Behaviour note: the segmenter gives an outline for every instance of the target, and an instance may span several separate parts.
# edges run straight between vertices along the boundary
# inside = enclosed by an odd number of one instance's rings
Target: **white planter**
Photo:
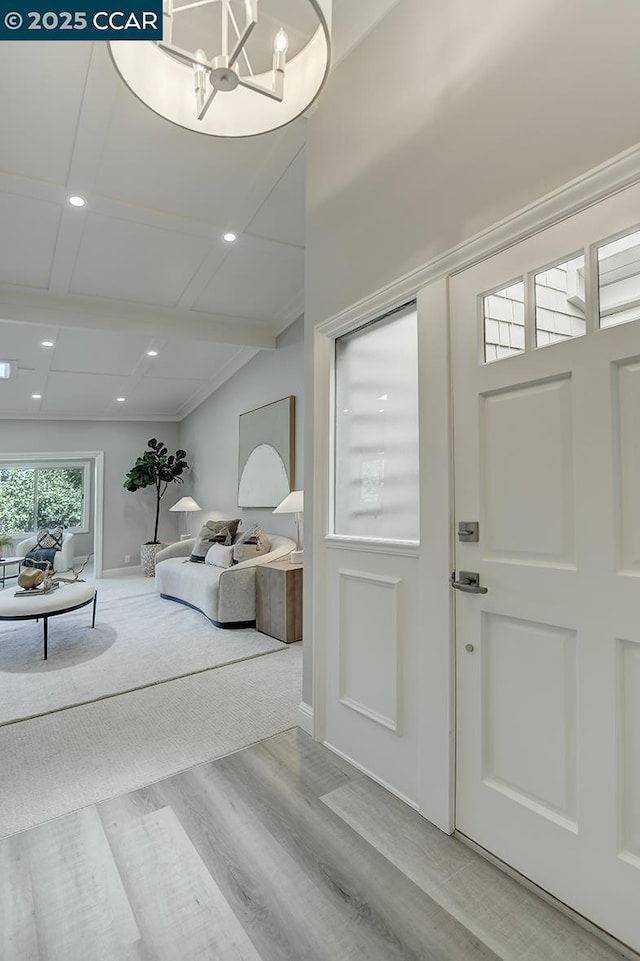
[[[162,543],[155,544],[145,544],[140,546],[140,555],[142,571],[145,577],[155,577],[155,561],[157,553],[168,545]]]

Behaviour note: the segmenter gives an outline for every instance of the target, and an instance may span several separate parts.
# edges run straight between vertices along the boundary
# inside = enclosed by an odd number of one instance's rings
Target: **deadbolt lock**
[[[458,524],[458,540],[461,542],[479,542],[479,522],[475,521],[460,521]]]

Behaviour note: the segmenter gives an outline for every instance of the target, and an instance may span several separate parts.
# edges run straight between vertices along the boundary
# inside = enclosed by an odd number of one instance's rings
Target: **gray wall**
[[[172,451],[178,446],[178,424],[133,422],[0,420],[0,453],[104,451],[104,503],[103,570],[123,567],[125,554],[131,555],[131,565],[139,564],[139,545],[153,536],[154,496],[150,489],[132,494],[123,489],[124,476],[145,448],[147,440],[153,437],[163,440]],[[180,497],[189,484],[189,476],[183,486],[176,485],[168,490],[163,502],[159,534],[161,539],[169,541],[177,538],[178,514],[168,512],[168,508]]]
[[[190,530],[195,533],[204,521],[212,516],[243,517],[243,531],[258,522],[267,532],[280,533],[295,538],[294,515],[273,515],[271,511],[237,507],[239,420],[240,414],[289,395],[295,395],[295,466],[294,489],[303,488],[303,321],[301,317],[279,336],[276,350],[262,350],[230,380],[223,385],[180,424],[179,444],[187,451],[192,468],[190,491],[203,510],[188,516]]]

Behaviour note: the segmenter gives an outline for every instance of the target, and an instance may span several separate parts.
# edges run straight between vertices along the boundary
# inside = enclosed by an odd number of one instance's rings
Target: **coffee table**
[[[5,581],[7,577],[6,572],[6,566],[18,564],[18,572],[21,562],[25,559],[22,557],[17,557],[13,556],[11,557],[0,557],[0,566],[2,569],[2,587],[5,588]],[[18,575],[9,575],[10,578]]]
[[[70,584],[61,584],[59,588],[47,594],[38,594],[15,597],[15,587],[0,589],[0,621],[26,620],[43,619],[43,635],[44,661],[48,656],[48,618],[81,608],[92,603],[93,607],[91,628],[95,628],[95,619],[97,595],[96,587],[86,582],[81,581]]]

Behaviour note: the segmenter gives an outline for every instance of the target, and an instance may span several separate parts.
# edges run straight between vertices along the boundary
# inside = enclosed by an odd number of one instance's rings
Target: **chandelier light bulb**
[[[286,53],[288,49],[289,43],[287,33],[281,27],[274,39],[274,53]]]

